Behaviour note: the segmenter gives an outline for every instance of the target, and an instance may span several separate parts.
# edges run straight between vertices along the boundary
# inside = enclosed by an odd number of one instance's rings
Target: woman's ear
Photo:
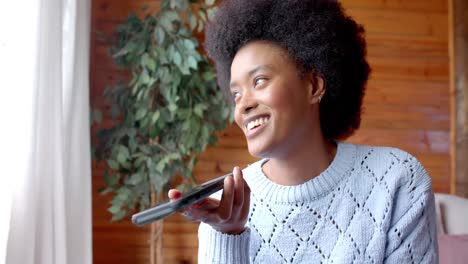
[[[314,104],[319,103],[323,97],[325,93],[325,84],[324,79],[313,71],[312,71],[306,75],[306,79],[308,83],[308,96],[310,104]]]

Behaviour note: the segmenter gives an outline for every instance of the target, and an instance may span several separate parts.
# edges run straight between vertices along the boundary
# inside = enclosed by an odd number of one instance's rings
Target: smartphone
[[[170,201],[159,204],[154,207],[135,214],[132,216],[132,220],[133,224],[140,226],[156,221],[160,220],[164,218],[173,214],[178,211],[188,207],[198,202],[223,189],[224,183],[224,179],[229,176],[234,175],[230,173],[214,179],[197,186],[188,192],[183,194],[182,197],[174,201]]]

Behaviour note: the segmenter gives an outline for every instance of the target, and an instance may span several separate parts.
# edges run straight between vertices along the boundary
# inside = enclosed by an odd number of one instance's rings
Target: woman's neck
[[[320,140],[312,140],[304,141],[298,146],[281,157],[272,157],[263,165],[262,169],[265,175],[272,181],[280,185],[291,186],[302,184],[314,178],[327,169],[336,155],[337,147],[334,142],[330,142],[320,137]]]

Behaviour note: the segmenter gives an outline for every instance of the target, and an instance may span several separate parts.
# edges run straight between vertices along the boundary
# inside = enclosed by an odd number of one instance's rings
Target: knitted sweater
[[[243,175],[251,190],[250,212],[245,232],[239,235],[231,235],[220,233],[203,223],[199,226],[199,263],[237,263],[336,263],[438,263],[434,199],[430,179],[423,167],[414,157],[405,152],[395,148],[362,146],[346,143],[338,143],[336,156],[327,169],[318,176],[307,182],[296,186],[282,186],[270,181],[263,173],[261,167],[267,160],[261,160],[243,169]]]

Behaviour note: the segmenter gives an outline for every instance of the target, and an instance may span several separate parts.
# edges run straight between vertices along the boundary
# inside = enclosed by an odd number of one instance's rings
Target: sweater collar
[[[351,172],[356,156],[356,146],[349,143],[337,142],[337,151],[333,160],[326,170],[314,178],[302,184],[293,186],[288,186],[280,185],[271,181],[262,171],[262,165],[269,159],[263,159],[246,168],[245,174],[245,178],[253,194],[258,197],[262,197],[263,200],[275,203],[300,203],[314,200],[326,195],[330,192]]]

